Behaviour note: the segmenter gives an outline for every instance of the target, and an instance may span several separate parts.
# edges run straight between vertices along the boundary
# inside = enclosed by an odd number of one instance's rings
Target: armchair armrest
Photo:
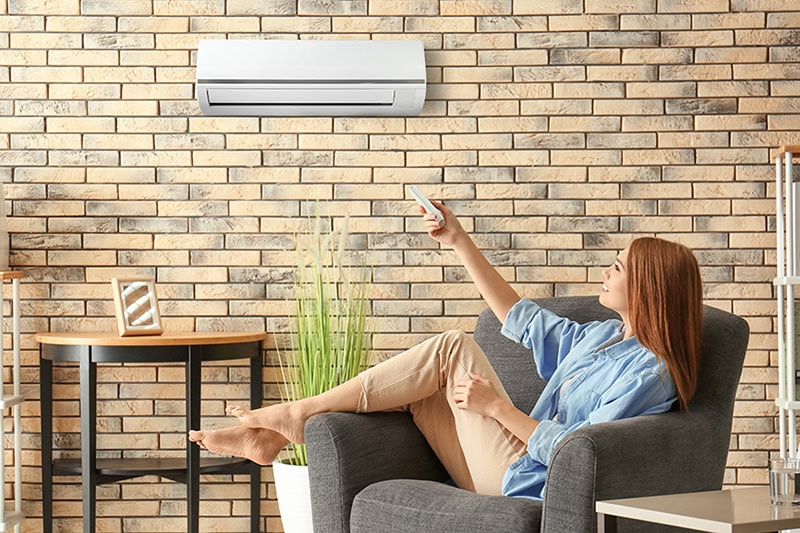
[[[315,531],[348,532],[353,499],[357,493],[370,484],[388,479],[405,478],[443,481],[450,478],[407,413],[396,412],[367,414],[329,413],[315,416],[308,420],[305,427],[305,438],[308,449],[313,521]]]
[[[567,436],[560,442],[553,456],[548,472],[542,521],[542,532],[593,531],[596,526],[595,500],[719,489],[722,484],[727,450],[717,450],[712,430],[704,426],[702,419],[686,413],[673,411],[664,414],[632,418],[586,427]]]

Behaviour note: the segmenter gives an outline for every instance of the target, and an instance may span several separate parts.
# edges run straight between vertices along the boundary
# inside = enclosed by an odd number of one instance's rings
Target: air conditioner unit
[[[203,40],[199,42],[197,58],[197,98],[202,112],[207,115],[304,116],[369,116],[388,115],[405,116],[418,114],[424,104],[426,88],[424,49],[421,41],[413,40],[384,41],[379,40]]]

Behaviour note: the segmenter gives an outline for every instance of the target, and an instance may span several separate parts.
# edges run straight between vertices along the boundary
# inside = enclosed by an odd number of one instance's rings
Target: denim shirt
[[[642,346],[635,337],[624,339],[619,319],[581,324],[559,316],[524,298],[511,307],[503,325],[502,334],[532,350],[539,374],[547,383],[530,416],[539,422],[528,442],[527,454],[512,464],[504,475],[502,490],[503,495],[525,497],[537,500],[543,499],[548,465],[558,442],[569,433],[587,425],[643,415],[667,412],[677,397],[675,386],[665,364],[659,361],[654,353]]]

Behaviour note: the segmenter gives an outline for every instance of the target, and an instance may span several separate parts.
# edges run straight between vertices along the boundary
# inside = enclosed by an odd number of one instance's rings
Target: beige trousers
[[[453,386],[459,381],[467,379],[470,372],[478,374],[491,381],[499,394],[508,400],[508,396],[484,353],[471,336],[459,331],[449,331],[432,338],[359,374],[362,390],[357,409],[360,413],[403,410],[411,413],[414,421],[458,487],[488,495],[501,494],[502,479],[508,466],[525,454],[527,444],[514,436],[494,419],[456,407],[452,397]]]

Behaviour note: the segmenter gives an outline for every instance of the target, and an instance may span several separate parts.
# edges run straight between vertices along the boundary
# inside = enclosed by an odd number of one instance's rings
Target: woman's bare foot
[[[252,410],[239,406],[230,406],[225,410],[228,414],[236,417],[243,426],[250,428],[265,428],[279,433],[293,443],[304,444],[304,428],[307,417],[300,410],[297,402],[286,402]]]
[[[227,455],[246,458],[260,465],[267,465],[272,463],[283,447],[289,443],[285,437],[277,432],[262,428],[251,428],[244,426],[236,426],[230,428],[208,431],[189,431],[189,440],[196,443],[202,448],[220,455]]]

